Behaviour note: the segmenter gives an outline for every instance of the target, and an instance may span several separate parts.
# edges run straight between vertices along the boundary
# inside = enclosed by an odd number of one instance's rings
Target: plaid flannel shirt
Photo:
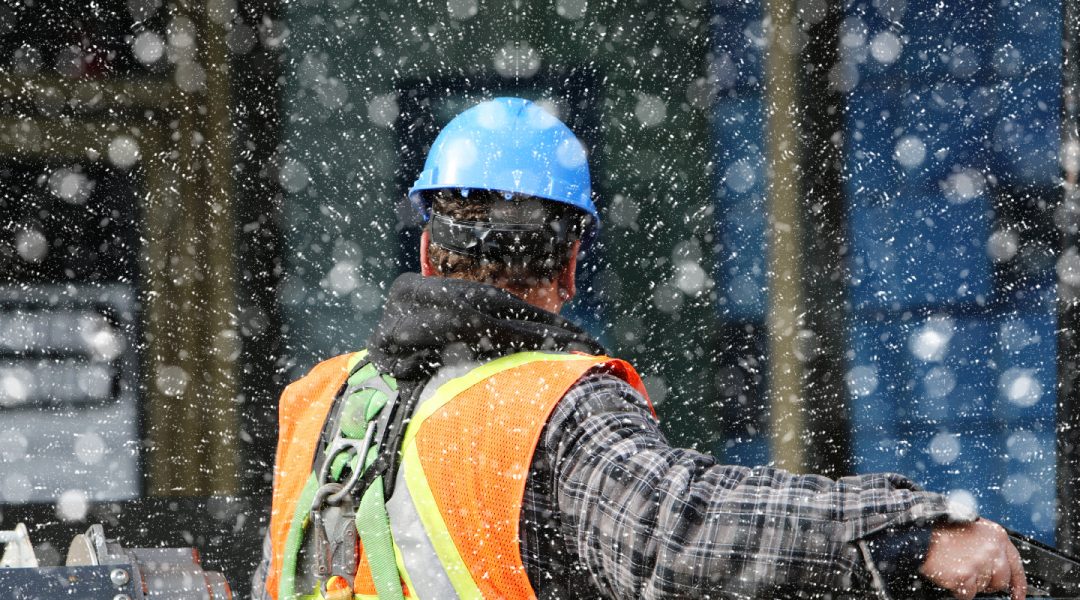
[[[940,495],[919,490],[911,481],[897,474],[871,474],[833,480],[815,475],[797,475],[767,467],[750,468],[719,464],[713,456],[669,446],[640,393],[613,375],[595,373],[582,378],[559,403],[542,434],[527,482],[521,518],[521,555],[528,575],[540,600],[583,598],[739,598],[830,597],[869,589],[865,567],[855,542],[887,529],[947,517],[946,503]],[[261,597],[270,546],[264,543],[264,559],[253,578],[256,599]]]
[[[921,491],[909,480],[897,474],[870,474],[834,480],[764,467],[750,468],[719,464],[713,456],[669,446],[641,395],[625,382],[606,374],[592,374],[579,381],[557,406],[541,437],[527,485],[522,517],[522,556],[539,598],[742,598],[831,597],[852,593],[862,598],[871,584],[855,542],[886,530],[948,517],[946,502],[939,494]]]

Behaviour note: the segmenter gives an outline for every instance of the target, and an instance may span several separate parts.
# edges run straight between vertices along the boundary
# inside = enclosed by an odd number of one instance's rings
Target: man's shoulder
[[[279,412],[289,412],[296,408],[299,403],[308,404],[313,398],[325,396],[328,389],[335,389],[343,383],[348,375],[350,367],[354,365],[362,351],[338,355],[319,362],[303,375],[287,385],[281,395],[279,403]]]
[[[656,420],[649,399],[624,378],[608,370],[598,369],[587,372],[570,387],[560,401],[549,419],[549,427],[565,428],[571,425],[580,423],[590,418],[617,413],[628,413],[645,415],[651,420]]]

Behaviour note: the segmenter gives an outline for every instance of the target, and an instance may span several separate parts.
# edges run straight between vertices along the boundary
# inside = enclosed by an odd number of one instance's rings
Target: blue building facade
[[[879,1],[847,4],[838,36],[839,61],[830,73],[830,85],[844,97],[841,176],[847,225],[845,314],[848,344],[845,355],[853,466],[859,471],[899,471],[1003,524],[1053,542],[1055,515],[1056,296],[1054,262],[1057,244],[1050,209],[1060,196],[1061,64],[1061,5],[1047,0],[1012,3]],[[726,323],[761,330],[767,309],[764,114],[762,87],[762,6],[754,2],[718,8],[714,77],[721,87],[715,107],[717,171],[719,315]],[[752,464],[768,458],[761,418],[743,443],[730,444],[726,459]]]

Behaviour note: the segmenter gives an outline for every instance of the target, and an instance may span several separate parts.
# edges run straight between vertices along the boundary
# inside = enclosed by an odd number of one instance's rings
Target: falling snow
[[[1080,24],[1075,7],[1047,0],[1005,2],[680,0],[676,2],[561,0],[546,2],[299,0],[102,0],[88,3],[0,2],[0,531],[24,520],[40,528],[48,557],[94,521],[126,527],[139,546],[200,545],[244,597],[267,525],[277,437],[277,399],[286,385],[326,358],[364,348],[398,274],[419,270],[420,219],[407,196],[441,127],[463,110],[500,95],[528,98],[528,127],[551,132],[563,121],[577,134],[554,147],[549,162],[560,169],[589,168],[601,227],[582,245],[574,298],[561,313],[639,371],[668,440],[734,465],[768,465],[835,476],[895,471],[944,496],[955,515],[977,514],[1074,553],[1080,552],[1080,338],[1080,153],[1076,58]],[[482,169],[485,149],[468,138],[449,146],[449,170]],[[495,107],[477,116],[481,127],[500,132],[513,117]]]

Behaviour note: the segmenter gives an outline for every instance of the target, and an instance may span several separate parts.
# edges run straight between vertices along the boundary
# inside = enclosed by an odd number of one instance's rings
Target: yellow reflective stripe
[[[395,560],[400,575],[404,582],[406,587],[407,595],[415,600],[418,600],[418,598],[410,576],[405,566],[401,551],[396,542],[393,545]]]
[[[534,352],[523,352],[510,355],[485,363],[462,376],[451,380],[440,386],[431,397],[421,404],[406,430],[402,448],[402,471],[415,507],[430,541],[457,595],[463,600],[479,599],[483,597],[453,540],[428,484],[415,443],[415,438],[424,421],[462,392],[499,372],[537,361],[548,361],[595,360],[591,356]]]
[[[465,600],[484,597],[473,580],[467,566],[461,557],[440,512],[424,473],[414,440],[403,449],[403,464],[404,477],[415,507],[430,541],[454,589],[461,600]]]
[[[536,361],[556,361],[590,360],[593,356],[568,354],[554,354],[539,352],[521,352],[496,359],[482,365],[460,377],[450,380],[438,388],[431,398],[424,402],[416,412],[405,433],[403,445],[407,446],[412,442],[424,420],[429,417],[459,394],[481,381],[502,371]]]

